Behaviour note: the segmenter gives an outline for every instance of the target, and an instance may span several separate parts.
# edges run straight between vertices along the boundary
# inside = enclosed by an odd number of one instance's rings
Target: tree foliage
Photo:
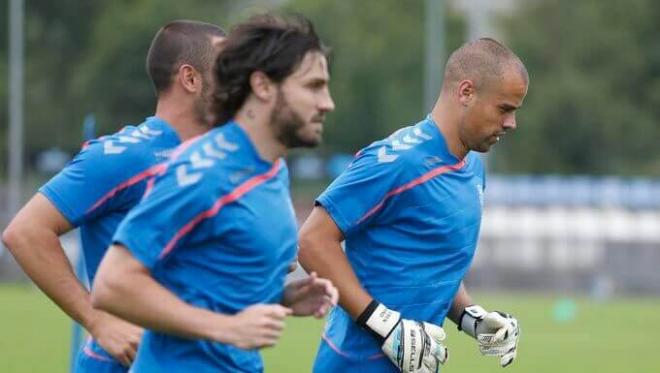
[[[499,144],[490,160],[493,170],[511,173],[607,173],[660,175],[660,38],[660,3],[652,0],[583,0],[537,0],[520,2],[520,7],[501,22],[508,44],[525,60],[531,75],[530,91],[519,117],[519,130]],[[29,153],[55,145],[75,152],[80,143],[80,125],[85,114],[95,112],[100,125],[99,134],[111,132],[128,123],[137,123],[153,112],[154,94],[144,68],[146,52],[153,34],[164,22],[179,18],[200,19],[227,27],[265,1],[201,0],[58,0],[26,0],[26,147]],[[270,0],[267,4],[284,4],[312,19],[325,42],[332,47],[331,88],[338,109],[327,121],[324,150],[352,152],[402,126],[420,120],[430,108],[423,108],[424,1],[384,0],[342,1],[326,0]],[[0,100],[0,116],[7,117],[7,12],[0,13]],[[460,45],[465,38],[464,25],[460,16],[449,12],[446,30],[448,51]],[[0,129],[0,149],[4,159],[6,128]]]
[[[331,89],[336,105],[336,112],[331,114],[325,128],[325,148],[353,152],[375,140],[384,137],[398,128],[422,120],[431,108],[423,108],[423,87],[425,31],[424,1],[373,0],[342,2],[327,0],[295,0],[289,7],[303,13],[313,21],[319,33],[332,49],[331,62]],[[464,27],[460,17],[452,13],[447,21],[446,44],[453,48],[459,46],[464,38]]]
[[[595,0],[573,1],[539,0],[520,3],[524,6],[510,18],[503,20],[502,24],[508,32],[509,43],[525,62],[531,75],[530,90],[524,106],[519,113],[519,130],[498,147],[496,161],[497,169],[510,172],[551,173],[603,173],[660,175],[660,38],[660,3],[652,0]]]

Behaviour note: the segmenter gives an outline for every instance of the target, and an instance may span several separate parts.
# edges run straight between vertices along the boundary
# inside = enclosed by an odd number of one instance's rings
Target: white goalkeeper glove
[[[387,357],[404,373],[414,372],[416,373],[437,372],[440,365],[445,363],[448,357],[446,347],[442,344],[446,337],[444,330],[439,326],[433,324],[400,318],[400,312],[391,310],[374,300],[369,305],[357,319],[358,324],[375,335],[382,344],[381,348]]]
[[[511,315],[497,311],[492,312],[488,312],[478,305],[473,305],[465,308],[459,321],[458,328],[477,340],[480,352],[484,355],[500,357],[500,366],[505,367],[512,363],[517,354],[517,347],[520,330],[518,321]]]

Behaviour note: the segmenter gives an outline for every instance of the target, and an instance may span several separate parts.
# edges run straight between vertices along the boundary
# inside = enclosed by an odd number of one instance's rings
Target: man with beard
[[[121,224],[101,265],[92,292],[94,305],[147,328],[132,372],[258,372],[264,370],[258,348],[275,345],[283,330],[285,317],[291,315],[323,317],[337,299],[337,292],[330,282],[319,278],[313,273],[306,279],[284,286],[286,273],[296,254],[297,226],[290,198],[288,174],[283,157],[291,147],[314,146],[320,143],[324,116],[335,108],[328,89],[329,76],[324,48],[309,22],[301,18],[288,20],[271,16],[260,16],[237,25],[227,38],[216,63],[218,117],[229,122],[202,136],[172,158],[163,175],[158,177],[153,188]]]
[[[507,314],[487,311],[473,304],[462,283],[475,253],[481,217],[485,179],[484,169],[476,152],[486,152],[508,131],[516,128],[515,114],[527,92],[529,78],[523,62],[511,51],[493,39],[480,39],[462,46],[447,61],[441,93],[430,115],[419,123],[401,129],[385,139],[374,143],[360,151],[347,170],[334,181],[316,201],[316,206],[301,229],[299,260],[303,267],[333,281],[340,293],[341,307],[335,307],[329,316],[314,367],[314,372],[436,372],[447,356],[444,346],[445,333],[440,327],[447,316],[476,341],[482,354],[498,356],[503,367],[515,359],[519,329],[516,319]],[[345,252],[339,245],[345,240]]]
[[[210,110],[213,88],[212,67],[225,32],[216,25],[193,21],[179,20],[168,23],[159,30],[151,43],[146,62],[147,71],[155,88],[157,99],[156,114],[138,126],[128,126],[115,134],[90,141],[64,169],[41,188],[12,221],[3,234],[2,239],[27,274],[60,308],[89,332],[91,338],[78,354],[74,367],[77,372],[125,372],[135,356],[142,333],[142,329],[105,312],[93,309],[88,291],[77,279],[57,237],[77,227],[81,229],[81,251],[84,256],[89,283],[93,281],[102,257],[111,243],[111,238],[120,222],[130,209],[140,201],[148,180],[158,168],[157,164],[165,160],[169,153],[183,141],[207,131],[215,122]]]

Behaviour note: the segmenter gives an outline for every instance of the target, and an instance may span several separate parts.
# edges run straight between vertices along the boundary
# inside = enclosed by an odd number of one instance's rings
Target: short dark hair
[[[153,39],[147,55],[146,66],[147,72],[152,81],[157,95],[168,90],[172,83],[172,76],[182,64],[188,64],[200,71],[210,69],[216,55],[211,40],[211,36],[224,37],[227,33],[218,26],[203,22],[188,20],[175,20],[162,27],[156,34]]]
[[[445,68],[444,81],[443,85],[453,84],[465,79],[472,79],[477,87],[486,85],[492,81],[501,80],[505,70],[512,67],[517,69],[527,83],[529,79],[528,73],[523,63],[515,53],[501,43],[491,38],[482,38],[466,43],[452,53],[449,58]]]
[[[215,65],[216,84],[214,97],[215,101],[215,109],[220,125],[232,119],[245,102],[251,91],[250,77],[254,72],[259,71],[263,73],[275,83],[281,83],[295,71],[307,53],[317,51],[327,56],[328,50],[317,35],[311,22],[299,14],[279,15],[267,14],[255,16],[242,23],[236,25],[225,40]]]

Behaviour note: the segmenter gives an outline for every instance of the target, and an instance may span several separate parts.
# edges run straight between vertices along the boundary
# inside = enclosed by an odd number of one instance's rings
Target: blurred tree
[[[660,176],[660,38],[660,2],[652,0],[597,0],[573,1],[539,0],[520,3],[522,8],[511,17],[504,20],[503,25],[508,32],[510,45],[526,63],[531,76],[530,92],[518,117],[519,129],[515,135],[504,139],[505,144],[498,145],[494,160],[497,171],[516,173],[529,173],[642,174]]]
[[[214,23],[226,29],[227,10],[226,1],[198,0],[184,2],[175,0],[108,1],[106,7],[96,20],[91,35],[92,42],[80,63],[80,68],[76,77],[72,83],[74,97],[89,111],[97,113],[99,132],[106,133],[115,131],[124,124],[138,124],[146,117],[153,114],[155,106],[155,93],[146,72],[145,63],[147,53],[152,37],[161,26],[174,19],[194,19]]]
[[[660,3],[650,0],[588,0],[577,2],[562,0],[521,1],[521,8],[503,21],[508,43],[525,60],[531,75],[531,91],[519,116],[520,130],[513,136],[504,138],[491,159],[494,170],[510,173],[607,173],[660,175],[660,63]],[[270,3],[276,5],[283,1],[145,0],[88,1],[71,0],[26,2],[26,148],[29,153],[55,145],[74,151],[80,144],[80,123],[87,112],[96,112],[102,134],[114,131],[126,123],[138,123],[153,111],[154,95],[143,64],[151,37],[162,24],[176,18],[200,19],[226,26],[242,18],[236,14],[253,12],[255,4]],[[322,38],[333,48],[331,88],[338,110],[328,118],[325,150],[352,152],[402,126],[418,121],[429,109],[422,106],[423,85],[424,1],[371,0],[358,1],[290,0],[287,6],[312,18]],[[7,115],[7,23],[6,12],[0,12],[0,113],[4,119]],[[447,50],[458,47],[465,37],[463,19],[450,12],[447,21]],[[4,125],[0,130],[0,149],[4,160],[6,136]]]
[[[25,138],[27,155],[55,145],[76,152],[81,142],[81,123],[86,113],[96,112],[99,120],[99,133],[108,133],[116,130],[126,123],[138,123],[153,112],[154,95],[144,67],[147,50],[151,39],[160,26],[171,19],[188,18],[220,23],[226,21],[227,1],[199,0],[180,1],[172,0],[122,0],[109,2],[97,0],[61,0],[56,2],[44,0],[25,1],[25,80]],[[0,50],[0,84],[1,114],[6,118],[6,47]],[[1,12],[0,25],[3,47],[7,42],[7,23],[6,12]],[[5,154],[5,129],[3,125],[0,135],[2,158]]]
[[[325,127],[325,150],[354,152],[371,142],[385,136],[403,126],[410,125],[423,118],[431,108],[423,108],[424,36],[424,1],[375,0],[353,1],[313,0],[294,0],[289,3],[290,9],[300,12],[310,18],[324,41],[332,48],[331,63],[331,88],[337,111],[330,115]],[[448,50],[452,50],[461,44],[465,36],[462,19],[453,13],[449,14],[446,33]]]
[[[54,2],[46,0],[34,0],[25,2],[25,113],[25,138],[28,155],[35,150],[56,146],[77,146],[80,142],[81,105],[74,101],[70,91],[72,78],[77,74],[81,57],[89,44],[89,32],[97,15],[102,8],[103,1],[95,0],[90,1],[64,0]]]

